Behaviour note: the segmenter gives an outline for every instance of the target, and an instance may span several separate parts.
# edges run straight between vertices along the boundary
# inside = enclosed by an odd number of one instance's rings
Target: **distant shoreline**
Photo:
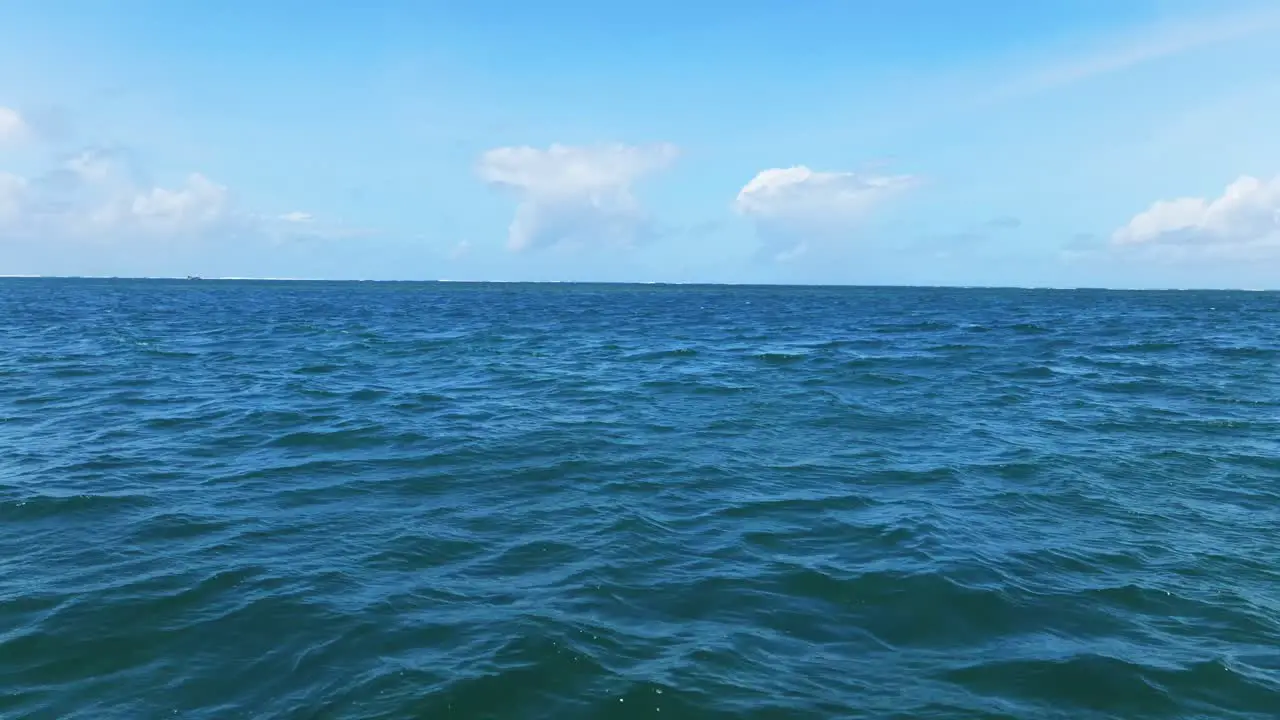
[[[482,285],[540,285],[629,286],[646,287],[657,286],[694,287],[874,289],[955,290],[1000,290],[1078,292],[1242,292],[1263,293],[1280,292],[1280,288],[1202,287],[1119,287],[1087,286],[1077,287],[986,285],[908,285],[761,283],[626,281],[552,280],[466,280],[444,279],[334,279],[324,278],[164,276],[77,276],[0,274],[0,280],[52,280],[194,282],[326,283],[331,284],[421,284]]]

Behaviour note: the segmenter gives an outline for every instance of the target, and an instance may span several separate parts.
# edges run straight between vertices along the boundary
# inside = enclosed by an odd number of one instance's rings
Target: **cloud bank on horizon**
[[[250,48],[271,44],[270,24],[189,17],[197,11],[157,5],[154,27],[121,17],[83,18],[68,30],[57,12],[29,7],[0,36],[0,274],[216,274],[333,277],[619,280],[918,282],[933,284],[1280,286],[1280,145],[1266,120],[1280,110],[1280,60],[1267,50],[1280,38],[1280,12],[1266,4],[1167,15],[1157,7],[1117,9],[1114,15],[1049,3],[1036,10],[1009,1],[1007,23],[984,44],[943,43],[925,51],[909,13],[880,10],[860,18],[842,4],[790,15],[770,3],[746,2],[742,27],[724,28],[699,11],[666,31],[666,44],[573,16],[566,7],[517,18],[532,33],[513,39],[479,6],[446,18],[405,9],[407,28],[429,17],[478,37],[478,47],[391,33],[383,38],[394,59],[312,68],[326,38],[373,21],[354,7],[327,10],[292,61],[229,62],[213,70],[221,31],[244,31]],[[192,49],[169,48],[173,74],[155,73],[158,57],[128,39],[168,29],[187,34]],[[33,48],[22,42],[23,29],[80,38],[76,52]],[[27,49],[44,62],[46,83],[31,83],[9,59]],[[857,19],[877,54],[840,43],[835,29]],[[604,33],[631,50],[576,50],[572,39]],[[107,57],[89,82],[71,72],[77,52]],[[829,43],[829,71],[792,51],[806,42]],[[565,42],[554,44],[532,31],[572,18]],[[74,131],[47,130],[74,97]],[[939,22],[982,24],[938,1]],[[174,83],[184,71],[204,92],[191,94]],[[282,77],[301,78],[297,93],[272,83]],[[333,90],[330,102],[304,91],[320,84]]]

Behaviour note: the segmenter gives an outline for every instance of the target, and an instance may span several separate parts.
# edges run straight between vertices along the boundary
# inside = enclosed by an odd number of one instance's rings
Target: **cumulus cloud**
[[[69,158],[52,171],[34,180],[11,175],[0,181],[0,211],[7,234],[37,235],[48,238],[84,236],[98,238],[149,235],[183,236],[224,225],[233,218],[228,189],[195,172],[175,187],[139,184],[136,173],[116,153],[98,150],[86,150]]]
[[[670,144],[634,146],[619,144],[575,147],[553,144],[546,150],[529,147],[505,147],[492,149],[482,155],[477,166],[477,175],[490,186],[512,193],[519,202],[508,232],[508,247],[514,251],[553,246],[562,243],[631,245],[649,232],[649,220],[633,193],[633,186],[642,179],[670,166],[679,152]]]
[[[1158,201],[1114,232],[1111,239],[1113,246],[1123,248],[1175,249],[1181,254],[1250,255],[1260,251],[1280,249],[1280,177],[1265,181],[1249,176],[1243,176],[1226,187],[1223,193],[1215,198],[1189,197]]]
[[[150,181],[129,153],[118,149],[90,148],[70,156],[49,171],[32,179],[0,172],[0,241],[26,240],[37,241],[143,242],[149,240],[167,241],[253,239],[270,242],[316,239],[344,239],[369,236],[373,231],[318,222],[310,213],[295,211],[279,215],[258,215],[239,206],[228,187],[199,173],[190,173],[178,182],[158,183]]]
[[[119,202],[106,205],[98,209],[92,218],[107,231],[123,229],[171,235],[179,235],[215,226],[229,218],[229,204],[228,189],[198,173],[193,173],[187,177],[181,186],[173,189],[161,187],[138,190],[121,198]]]
[[[0,145],[16,142],[26,137],[29,131],[29,127],[23,117],[15,110],[0,106]]]
[[[736,211],[754,222],[763,245],[762,251],[776,260],[785,261],[805,253],[814,242],[826,242],[846,236],[858,228],[874,210],[893,197],[915,185],[917,179],[904,175],[867,175],[850,172],[819,172],[803,166],[762,170],[740,190],[734,204]]]

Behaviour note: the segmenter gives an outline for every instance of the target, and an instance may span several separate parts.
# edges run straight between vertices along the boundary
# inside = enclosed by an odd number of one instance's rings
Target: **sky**
[[[793,283],[1055,287],[1280,287],[1280,3],[1247,0],[865,0],[620,1],[370,0],[359,3],[121,0],[0,0],[0,275],[173,276],[423,280]]]

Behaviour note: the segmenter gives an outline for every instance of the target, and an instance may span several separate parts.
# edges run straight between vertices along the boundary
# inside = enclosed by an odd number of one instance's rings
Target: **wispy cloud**
[[[1280,7],[1272,5],[1261,10],[1238,12],[1211,17],[1182,18],[1152,23],[1095,40],[1088,49],[1060,56],[1050,61],[1034,64],[995,86],[983,99],[988,102],[1018,98],[1090,80],[1208,47],[1280,31]]]
[[[972,251],[988,244],[999,236],[1014,232],[1022,226],[1022,221],[1018,218],[1006,215],[994,217],[982,222],[976,223],[958,231],[923,237],[907,245],[905,249],[910,252],[927,252],[939,257],[949,256],[958,251]]]

